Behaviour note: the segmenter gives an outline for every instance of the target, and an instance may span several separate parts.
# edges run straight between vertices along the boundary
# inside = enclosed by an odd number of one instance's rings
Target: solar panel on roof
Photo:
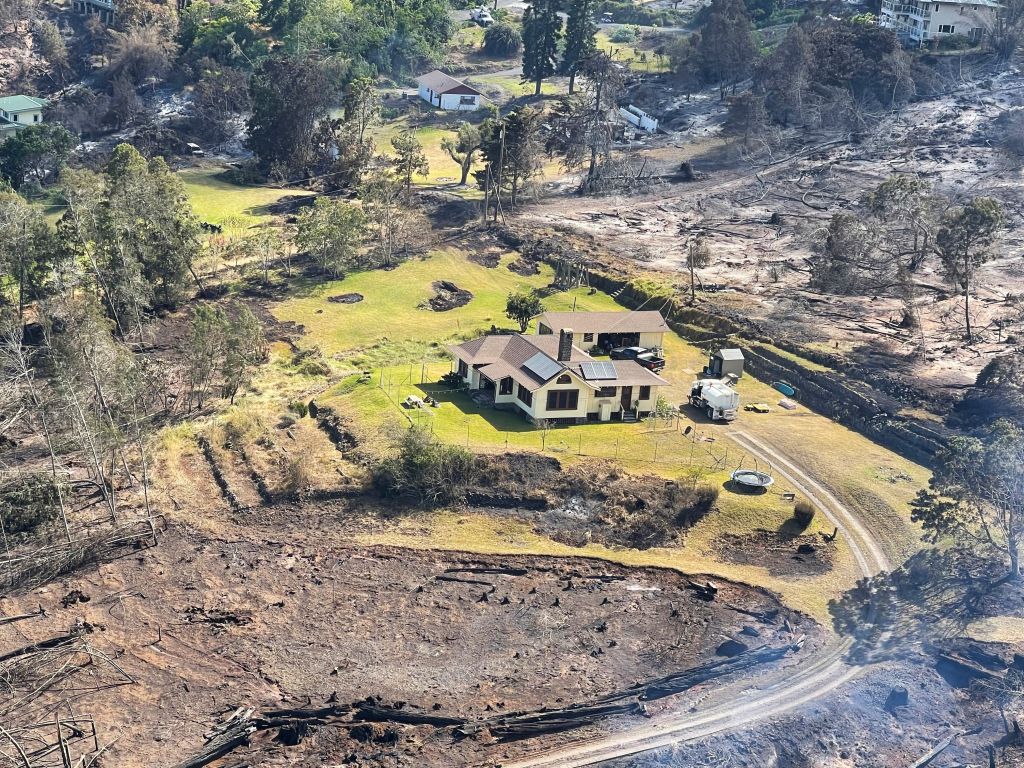
[[[546,382],[562,370],[562,365],[549,357],[543,353],[539,352],[524,363],[523,367],[539,377],[541,380]]]
[[[616,379],[617,375],[614,365],[609,362],[585,362],[581,364],[581,369],[584,379],[589,380]]]

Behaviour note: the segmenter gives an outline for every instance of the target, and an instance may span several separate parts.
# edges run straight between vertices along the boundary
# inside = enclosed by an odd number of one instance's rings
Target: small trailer
[[[730,421],[736,418],[739,408],[739,393],[724,380],[703,379],[693,383],[688,400],[690,405],[704,412],[711,421]]]

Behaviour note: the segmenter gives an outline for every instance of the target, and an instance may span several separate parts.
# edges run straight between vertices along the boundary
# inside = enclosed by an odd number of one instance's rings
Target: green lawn
[[[316,345],[326,354],[354,358],[359,366],[438,359],[445,342],[470,338],[494,326],[511,327],[504,313],[507,294],[522,288],[540,288],[550,284],[554,272],[545,265],[537,276],[524,277],[510,271],[506,266],[515,256],[504,254],[498,267],[490,268],[468,261],[464,252],[452,249],[434,251],[426,258],[408,261],[391,271],[375,271],[353,274],[342,280],[308,285],[305,294],[290,299],[272,308],[273,315],[283,321],[294,321],[306,327],[303,344]],[[419,307],[433,295],[432,282],[448,279],[475,296],[467,305],[447,312],[437,312]],[[585,288],[574,292],[554,294],[545,301],[550,308],[572,309],[574,299],[580,309],[611,309],[617,306],[611,298],[600,294],[588,296]],[[329,296],[351,292],[363,294],[364,300],[355,304],[339,304],[326,301]]]
[[[224,178],[224,170],[218,168],[183,170],[178,175],[183,182],[196,215],[203,221],[213,224],[242,229],[267,221],[271,217],[266,207],[287,196],[309,194],[296,189],[285,189],[257,186],[238,185]]]
[[[417,125],[414,117],[406,116],[374,128],[372,134],[378,154],[394,155],[391,139],[399,134],[411,129],[423,146],[423,151],[428,160],[429,168],[427,175],[413,177],[414,184],[429,184],[458,183],[461,176],[461,167],[442,149],[442,143],[445,138],[455,139],[457,127],[461,121],[474,118],[466,115],[459,116],[454,114],[438,112],[444,122],[425,125]],[[471,174],[467,183],[474,184],[474,180]],[[474,167],[481,167],[478,161]]]

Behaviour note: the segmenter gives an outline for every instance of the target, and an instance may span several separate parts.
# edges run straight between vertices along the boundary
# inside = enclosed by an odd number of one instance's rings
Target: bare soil
[[[75,711],[96,717],[102,742],[118,737],[105,758],[118,766],[169,765],[200,749],[205,731],[236,707],[298,707],[375,698],[388,707],[403,701],[405,709],[480,719],[493,714],[583,701],[714,657],[716,647],[732,636],[751,645],[790,643],[794,633],[809,635],[812,646],[822,634],[812,622],[788,610],[765,590],[719,581],[716,600],[704,601],[680,573],[655,569],[629,569],[594,560],[475,556],[425,551],[353,548],[324,529],[316,535],[301,535],[301,523],[290,525],[228,525],[217,538],[175,525],[161,536],[159,545],[26,594],[3,598],[0,608],[9,617],[42,608],[46,614],[0,628],[0,655],[65,633],[70,625],[86,629],[89,643],[108,654],[135,683],[91,691],[75,701]],[[325,728],[293,748],[260,739],[234,757],[254,765],[323,765],[354,756],[361,765],[475,765],[492,760],[493,750],[484,740],[453,742],[450,734],[431,727],[391,726]],[[511,569],[515,575],[474,573],[487,567]],[[332,514],[355,515],[359,510],[336,508]],[[742,630],[756,624],[756,642]]]

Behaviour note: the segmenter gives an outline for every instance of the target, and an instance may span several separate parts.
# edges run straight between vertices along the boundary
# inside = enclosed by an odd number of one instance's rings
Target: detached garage
[[[482,94],[470,86],[438,70],[435,70],[417,78],[419,89],[419,96],[436,108],[453,111],[471,111],[479,109],[481,105]]]

